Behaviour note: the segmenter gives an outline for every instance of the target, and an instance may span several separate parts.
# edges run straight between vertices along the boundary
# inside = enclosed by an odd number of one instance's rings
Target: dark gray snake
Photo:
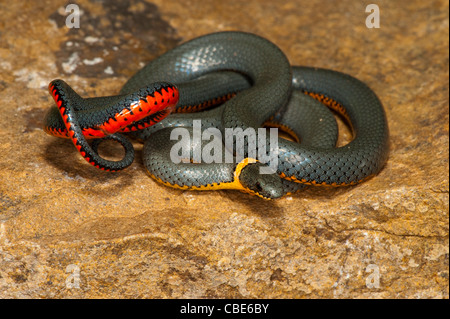
[[[177,105],[177,111],[191,112],[227,99],[221,106],[202,112],[171,115],[154,126],[132,133],[145,142],[143,154],[145,166],[151,176],[166,185],[183,189],[207,190],[214,189],[239,189],[266,198],[276,198],[299,189],[303,185],[344,186],[359,183],[377,174],[386,162],[388,155],[388,126],[382,104],[372,90],[362,82],[348,75],[335,71],[306,67],[291,67],[287,59],[280,49],[267,40],[252,34],[237,32],[221,32],[200,37],[187,42],[155,59],[129,79],[115,99],[128,99],[129,95],[160,81],[166,88],[174,84],[179,89],[180,100]],[[230,151],[236,157],[245,158],[239,162],[223,163],[223,153],[221,163],[195,163],[189,162],[173,163],[169,155],[177,141],[171,141],[170,136],[174,129],[184,127],[192,134],[193,120],[201,120],[201,131],[213,127],[224,135],[225,129],[235,130],[258,129],[268,122],[289,132],[300,139],[301,143],[279,138],[275,157],[263,161],[257,157],[257,162],[247,159],[253,142],[245,136],[242,149],[237,149],[235,140]],[[354,139],[345,146],[335,147],[337,130],[333,119],[317,104],[324,104],[342,115],[352,127]],[[52,122],[52,129],[46,129],[50,133],[60,130],[64,122],[53,114],[45,123]],[[277,171],[271,174],[260,174],[260,167],[270,167],[275,160]],[[192,145],[192,138],[188,149],[201,149],[205,147],[209,141],[202,141],[200,145]],[[101,101],[106,98],[97,98],[96,103]],[[270,140],[265,136],[267,146]]]

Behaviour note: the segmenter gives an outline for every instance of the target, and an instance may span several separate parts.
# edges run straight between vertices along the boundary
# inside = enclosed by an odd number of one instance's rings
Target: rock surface
[[[366,28],[365,2],[345,1],[331,4],[321,0],[280,2],[263,0],[239,1],[146,1],[128,0],[115,4],[84,0],[76,1],[81,11],[80,28],[66,28],[66,1],[0,2],[0,109],[0,298],[393,298],[448,298],[449,102],[449,9],[447,1],[380,1],[380,28]],[[143,147],[137,142],[138,160],[124,172],[111,174],[96,170],[83,160],[69,141],[48,136],[42,130],[42,118],[53,101],[45,88],[53,78],[63,78],[84,96],[102,96],[116,93],[128,77],[148,61],[185,40],[219,30],[242,30],[262,35],[279,45],[293,64],[330,68],[351,74],[370,85],[385,104],[391,133],[391,153],[387,165],[378,176],[358,186],[344,189],[313,189],[276,201],[268,202],[234,191],[198,192],[181,191],[161,186],[147,176],[139,156]]]

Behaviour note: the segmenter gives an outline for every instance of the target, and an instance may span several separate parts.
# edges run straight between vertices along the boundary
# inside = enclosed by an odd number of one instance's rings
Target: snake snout
[[[260,167],[265,165],[261,163],[252,163],[244,167],[239,177],[239,181],[246,190],[265,199],[274,199],[282,197],[284,194],[283,185],[280,177],[276,173],[272,174],[260,174]]]

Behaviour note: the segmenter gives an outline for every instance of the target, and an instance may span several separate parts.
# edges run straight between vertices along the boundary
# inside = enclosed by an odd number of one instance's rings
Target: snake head
[[[239,175],[239,181],[244,188],[244,191],[260,197],[264,199],[274,199],[282,197],[285,193],[283,187],[282,181],[278,174],[275,173],[271,174],[260,174],[260,168],[266,165],[259,162],[248,164],[243,168]]]

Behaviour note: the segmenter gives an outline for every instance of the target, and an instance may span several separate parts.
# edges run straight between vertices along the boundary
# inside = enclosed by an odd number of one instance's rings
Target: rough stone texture
[[[449,86],[448,1],[374,1],[381,9],[381,29],[367,29],[364,1],[269,1],[263,0],[237,1],[134,1],[76,1],[82,11],[79,30],[65,28],[65,0],[0,2],[0,243],[0,298],[220,298],[224,297],[307,298],[448,298]],[[385,104],[391,132],[391,153],[387,165],[378,176],[358,186],[344,189],[309,189],[294,196],[271,202],[230,191],[197,193],[174,190],[157,184],[146,175],[140,158],[125,172],[113,174],[98,171],[83,160],[69,141],[48,136],[41,129],[43,116],[52,102],[45,88],[53,78],[63,78],[84,96],[98,96],[116,93],[129,76],[147,61],[185,40],[218,30],[244,30],[270,38],[284,50],[292,63],[331,68],[354,75],[370,85]],[[79,288],[73,286],[79,273]],[[142,146],[136,143],[139,156]]]

